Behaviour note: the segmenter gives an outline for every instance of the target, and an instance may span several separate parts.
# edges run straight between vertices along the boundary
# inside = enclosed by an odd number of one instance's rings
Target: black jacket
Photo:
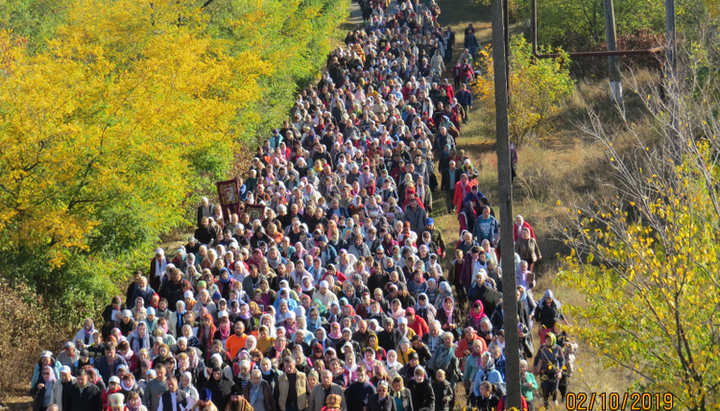
[[[378,345],[383,348],[387,351],[392,350],[398,350],[399,348],[400,340],[403,338],[399,330],[395,328],[391,332],[385,331],[387,330],[381,331],[378,335]]]
[[[411,411],[418,410],[418,408],[414,406],[412,395],[410,388],[404,387],[400,394],[402,401],[404,411]],[[391,391],[393,397],[396,395]]]
[[[372,384],[368,382],[363,383],[355,382],[348,385],[345,391],[345,394],[347,406],[347,411],[362,411],[365,407],[369,408],[371,397],[376,395],[376,389]]]
[[[430,381],[426,378],[422,383],[418,383],[413,380],[408,381],[407,387],[412,393],[412,400],[414,408],[419,411],[435,411],[435,396]]]
[[[396,411],[396,404],[393,397],[389,393],[384,400],[380,400],[379,396],[378,394],[374,394],[370,397],[368,407],[368,411]]]
[[[172,404],[171,393],[168,391],[161,395],[162,405],[162,409],[158,409],[158,411],[179,411],[181,406],[184,407],[187,405],[187,395],[183,390],[178,390],[176,393],[177,398],[176,399],[177,408],[175,409],[172,408]]]
[[[557,321],[564,318],[562,314],[560,314],[556,303],[553,301],[549,306],[545,304],[545,300],[541,300],[535,311],[534,319],[539,322],[543,327],[552,329]]]
[[[449,168],[442,171],[441,189],[446,190],[454,190],[455,186],[450,184],[450,172]],[[462,174],[462,171],[457,166],[453,172],[455,176],[454,181],[456,183],[459,181]]]
[[[435,397],[435,411],[450,411],[452,406],[452,402],[454,397],[454,393],[451,385],[446,379],[441,382],[436,381],[438,380],[433,380],[432,386]]]
[[[94,384],[89,383],[82,391],[77,384],[74,384],[65,391],[63,397],[63,410],[82,411],[102,411],[102,405],[101,390]]]

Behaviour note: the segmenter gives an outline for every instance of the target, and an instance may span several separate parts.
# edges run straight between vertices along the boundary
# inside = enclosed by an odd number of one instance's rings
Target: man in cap
[[[57,360],[64,366],[72,366],[80,357],[75,345],[71,340],[65,343],[63,352],[59,353]]]
[[[71,368],[68,366],[63,366],[60,370],[60,382],[58,385],[57,383],[53,385],[53,389],[52,395],[53,401],[57,406],[59,411],[63,410],[63,404],[65,393],[77,382],[76,378],[72,376]]]
[[[434,226],[434,219],[429,217],[426,221],[426,226],[424,232],[430,232],[430,241],[436,244],[438,248],[437,253],[440,257],[444,258],[446,255],[446,247],[441,231]]]

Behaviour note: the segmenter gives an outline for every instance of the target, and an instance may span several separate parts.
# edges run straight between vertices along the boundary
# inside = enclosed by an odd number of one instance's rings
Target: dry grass
[[[603,123],[618,130],[621,137],[624,122],[609,101],[609,86],[603,81],[579,81],[574,95],[558,116],[552,120],[551,130],[533,143],[518,148],[518,175],[513,184],[514,196],[513,213],[522,215],[533,226],[545,258],[536,270],[540,276],[536,294],[552,288],[561,302],[574,305],[583,305],[585,297],[577,291],[559,287],[554,284],[555,275],[561,266],[561,258],[569,252],[561,239],[563,222],[569,217],[564,204],[589,202],[591,196],[602,198],[613,194],[613,190],[597,182],[608,170],[603,149],[580,132],[577,125],[588,121],[588,107],[597,112]],[[477,104],[470,116],[469,124],[463,126],[458,146],[465,151],[479,170],[478,183],[493,204],[498,194],[498,180],[494,130],[491,124],[483,124],[479,111],[484,108]],[[571,381],[569,390],[573,392],[624,392],[634,381],[632,375],[620,369],[604,369],[591,347],[579,341],[580,349],[576,365],[576,372]],[[437,0],[443,10],[442,25],[450,24],[456,34],[455,57],[461,52],[464,28],[472,22],[482,45],[488,44],[490,37],[489,9],[466,0]],[[450,248],[448,255],[452,256],[459,228],[455,213],[445,214],[443,194],[435,196],[435,220]],[[625,83],[625,106],[629,121],[642,122],[645,114],[638,96],[628,92],[629,88]],[[646,71],[637,76],[642,83],[656,80]],[[458,387],[458,398],[464,398],[464,388]],[[464,401],[455,404],[455,410],[463,409]]]

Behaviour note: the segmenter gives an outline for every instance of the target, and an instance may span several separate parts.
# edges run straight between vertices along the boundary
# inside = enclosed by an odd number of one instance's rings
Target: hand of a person
[[[37,385],[38,389],[43,389],[45,388],[45,384],[41,383]]]

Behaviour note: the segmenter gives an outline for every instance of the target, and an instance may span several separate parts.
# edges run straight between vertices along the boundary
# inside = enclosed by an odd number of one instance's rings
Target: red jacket
[[[462,181],[458,181],[455,186],[455,190],[454,195],[453,204],[456,205],[458,215],[461,212],[463,204],[462,205],[463,200],[467,194],[471,191],[472,186],[477,185],[477,182],[474,180],[468,180],[468,182],[463,190]]]
[[[519,227],[516,222],[513,229],[514,239],[515,242],[520,236],[520,232],[522,228],[528,228],[530,232],[530,237],[534,239],[536,238],[533,229],[527,221],[523,221],[523,223],[522,227]]]
[[[412,329],[421,339],[425,333],[429,333],[429,328],[427,322],[421,317],[415,314],[415,320],[411,325],[408,321],[408,328]]]

